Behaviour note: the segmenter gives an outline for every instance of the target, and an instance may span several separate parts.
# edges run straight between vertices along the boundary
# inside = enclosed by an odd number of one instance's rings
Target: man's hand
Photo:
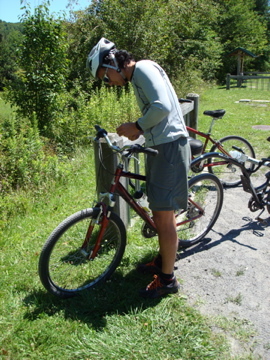
[[[140,135],[143,134],[143,131],[142,131],[137,128],[135,123],[129,122],[130,123],[125,123],[119,126],[116,130],[118,135],[127,137],[129,140],[133,141],[139,138]]]

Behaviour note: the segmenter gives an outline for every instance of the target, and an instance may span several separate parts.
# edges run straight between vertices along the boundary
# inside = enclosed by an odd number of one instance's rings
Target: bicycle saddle
[[[191,137],[188,137],[188,141],[191,149],[192,156],[195,156],[201,154],[203,147],[203,143],[199,140],[195,139]]]
[[[218,110],[212,110],[214,111],[207,110],[202,113],[205,115],[210,116],[214,118],[222,118],[224,115],[226,111],[222,109]]]

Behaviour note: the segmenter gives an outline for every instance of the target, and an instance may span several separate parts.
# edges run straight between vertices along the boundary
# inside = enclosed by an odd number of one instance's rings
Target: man
[[[157,228],[159,244],[159,255],[147,264],[138,265],[138,271],[155,274],[154,279],[146,288],[141,290],[140,294],[144,297],[154,298],[177,292],[180,286],[174,274],[174,266],[178,244],[174,211],[180,209],[185,209],[187,205],[187,176],[190,160],[190,149],[187,139],[188,135],[177,96],[165,71],[155,62],[148,60],[143,60],[136,62],[132,55],[125,50],[117,50],[114,43],[103,37],[88,55],[87,65],[93,76],[102,80],[110,85],[123,86],[128,82],[132,84],[142,115],[136,122],[130,122],[122,124],[116,129],[119,136],[125,136],[131,140],[136,140],[143,132],[145,139],[145,146],[157,149],[159,153],[156,157],[147,157],[146,164],[146,188],[150,208],[153,214],[153,219]]]

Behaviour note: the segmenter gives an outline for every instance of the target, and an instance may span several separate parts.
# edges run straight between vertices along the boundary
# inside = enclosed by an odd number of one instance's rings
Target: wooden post
[[[100,143],[102,155],[102,159],[103,167],[100,161],[99,147],[98,143],[94,143],[95,164],[96,176],[96,186],[98,196],[102,192],[107,192],[110,187],[116,167],[119,162],[118,155],[111,150],[107,144],[104,139],[99,139]],[[116,194],[116,203],[114,208],[114,212],[120,216],[126,227],[129,225],[130,219],[130,210],[128,204],[120,197]],[[109,133],[108,135],[110,140],[112,144],[117,146],[121,148],[126,145],[137,144],[143,145],[146,141],[142,135],[137,140],[133,141],[128,140],[126,137],[121,137],[114,133]],[[123,178],[120,181],[127,189],[128,185],[128,178]],[[127,164],[126,162],[124,169],[127,169]]]
[[[102,154],[102,159],[103,167],[99,158],[99,147],[98,143],[94,143],[95,164],[96,176],[96,186],[98,197],[101,192],[108,192],[109,187],[110,187],[115,169],[118,163],[118,155],[111,150],[108,146],[104,139],[100,139],[100,143]],[[114,212],[120,216],[126,227],[128,226],[130,219],[129,212],[129,208],[126,202],[120,197],[116,195],[116,203],[114,208]],[[108,135],[113,145],[116,145],[120,147],[123,147],[124,140],[115,133],[109,133]],[[126,188],[128,184],[128,178],[122,178],[121,182]]]
[[[231,75],[229,72],[226,77],[226,90],[230,90],[230,79]]]
[[[189,102],[186,102],[180,103],[180,105],[184,119],[186,125],[189,126],[190,126],[190,112],[193,111],[194,107],[194,105],[193,101]]]
[[[189,93],[186,98],[192,100],[194,105],[192,110],[189,115],[189,126],[195,129],[199,128],[198,127],[198,120],[199,102],[199,95],[194,93]],[[193,137],[196,138],[195,134],[192,134]]]

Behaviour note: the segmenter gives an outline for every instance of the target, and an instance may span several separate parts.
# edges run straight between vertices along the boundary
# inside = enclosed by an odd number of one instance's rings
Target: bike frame
[[[219,141],[215,141],[211,136],[211,130],[213,126],[213,122],[214,121],[213,119],[208,133],[204,133],[196,129],[186,126],[187,130],[191,132],[204,138],[205,138],[205,140],[202,151],[202,155],[206,153],[206,149],[209,142],[209,141],[213,144],[217,146],[218,150],[220,150],[226,156],[231,158],[231,155],[220,145]],[[228,164],[228,161],[217,161],[219,162],[209,163],[205,163],[204,162],[203,167],[210,167],[215,166],[224,165]]]
[[[102,238],[109,222],[110,216],[111,213],[115,204],[115,193],[118,193],[128,204],[150,227],[156,231],[156,226],[152,218],[136,201],[126,188],[122,185],[120,181],[121,177],[142,181],[146,181],[146,176],[138,174],[123,170],[123,164],[119,164],[117,167],[108,193],[100,193],[100,201],[96,204],[95,209],[99,209],[97,218],[92,220],[89,226],[85,240],[82,246],[82,252],[86,246],[94,228],[94,224],[99,222],[102,214],[104,215],[101,221],[101,229],[98,235],[94,248],[89,257],[89,259],[94,259],[100,247]],[[183,225],[199,218],[204,215],[204,211],[200,205],[190,198],[188,201],[199,209],[199,214],[181,222],[177,223],[177,226]],[[109,205],[106,205],[104,201],[103,201],[106,197],[109,201]],[[186,212],[183,209],[180,214]]]
[[[220,117],[213,117],[212,115],[212,119],[207,133],[202,132],[198,130],[188,126],[186,126],[187,130],[191,132],[204,138],[205,140],[202,151],[201,155],[207,153],[206,149],[209,142],[209,141],[218,148],[219,151],[228,157],[231,158],[231,154],[227,152],[220,143],[220,142],[215,140],[211,137],[212,129],[216,120],[220,119],[225,113],[224,111],[224,114]],[[216,162],[216,160],[213,164],[213,162],[206,162],[208,163],[203,162],[199,165],[202,165],[204,169],[205,168],[216,166],[224,165],[228,164],[228,161],[220,161]],[[183,103],[187,102],[189,103],[193,101],[189,99],[185,99],[179,98],[181,99],[178,99],[180,104]],[[192,159],[196,159],[196,157],[192,156]]]
[[[254,173],[263,166],[266,161],[269,161],[269,159],[262,159],[261,163],[256,167],[256,169],[250,172],[246,169],[244,165],[232,157],[228,158],[224,154],[213,152],[209,152],[211,153],[206,153],[194,159],[191,163],[191,167],[200,164],[210,158],[218,158],[226,160],[226,163],[231,163],[236,166],[240,167],[242,173],[241,178],[243,186],[243,190],[249,193],[251,193],[258,208],[264,210],[265,205],[259,197],[257,193],[264,191],[269,185],[269,178],[261,186],[254,187],[250,178],[250,173]]]

